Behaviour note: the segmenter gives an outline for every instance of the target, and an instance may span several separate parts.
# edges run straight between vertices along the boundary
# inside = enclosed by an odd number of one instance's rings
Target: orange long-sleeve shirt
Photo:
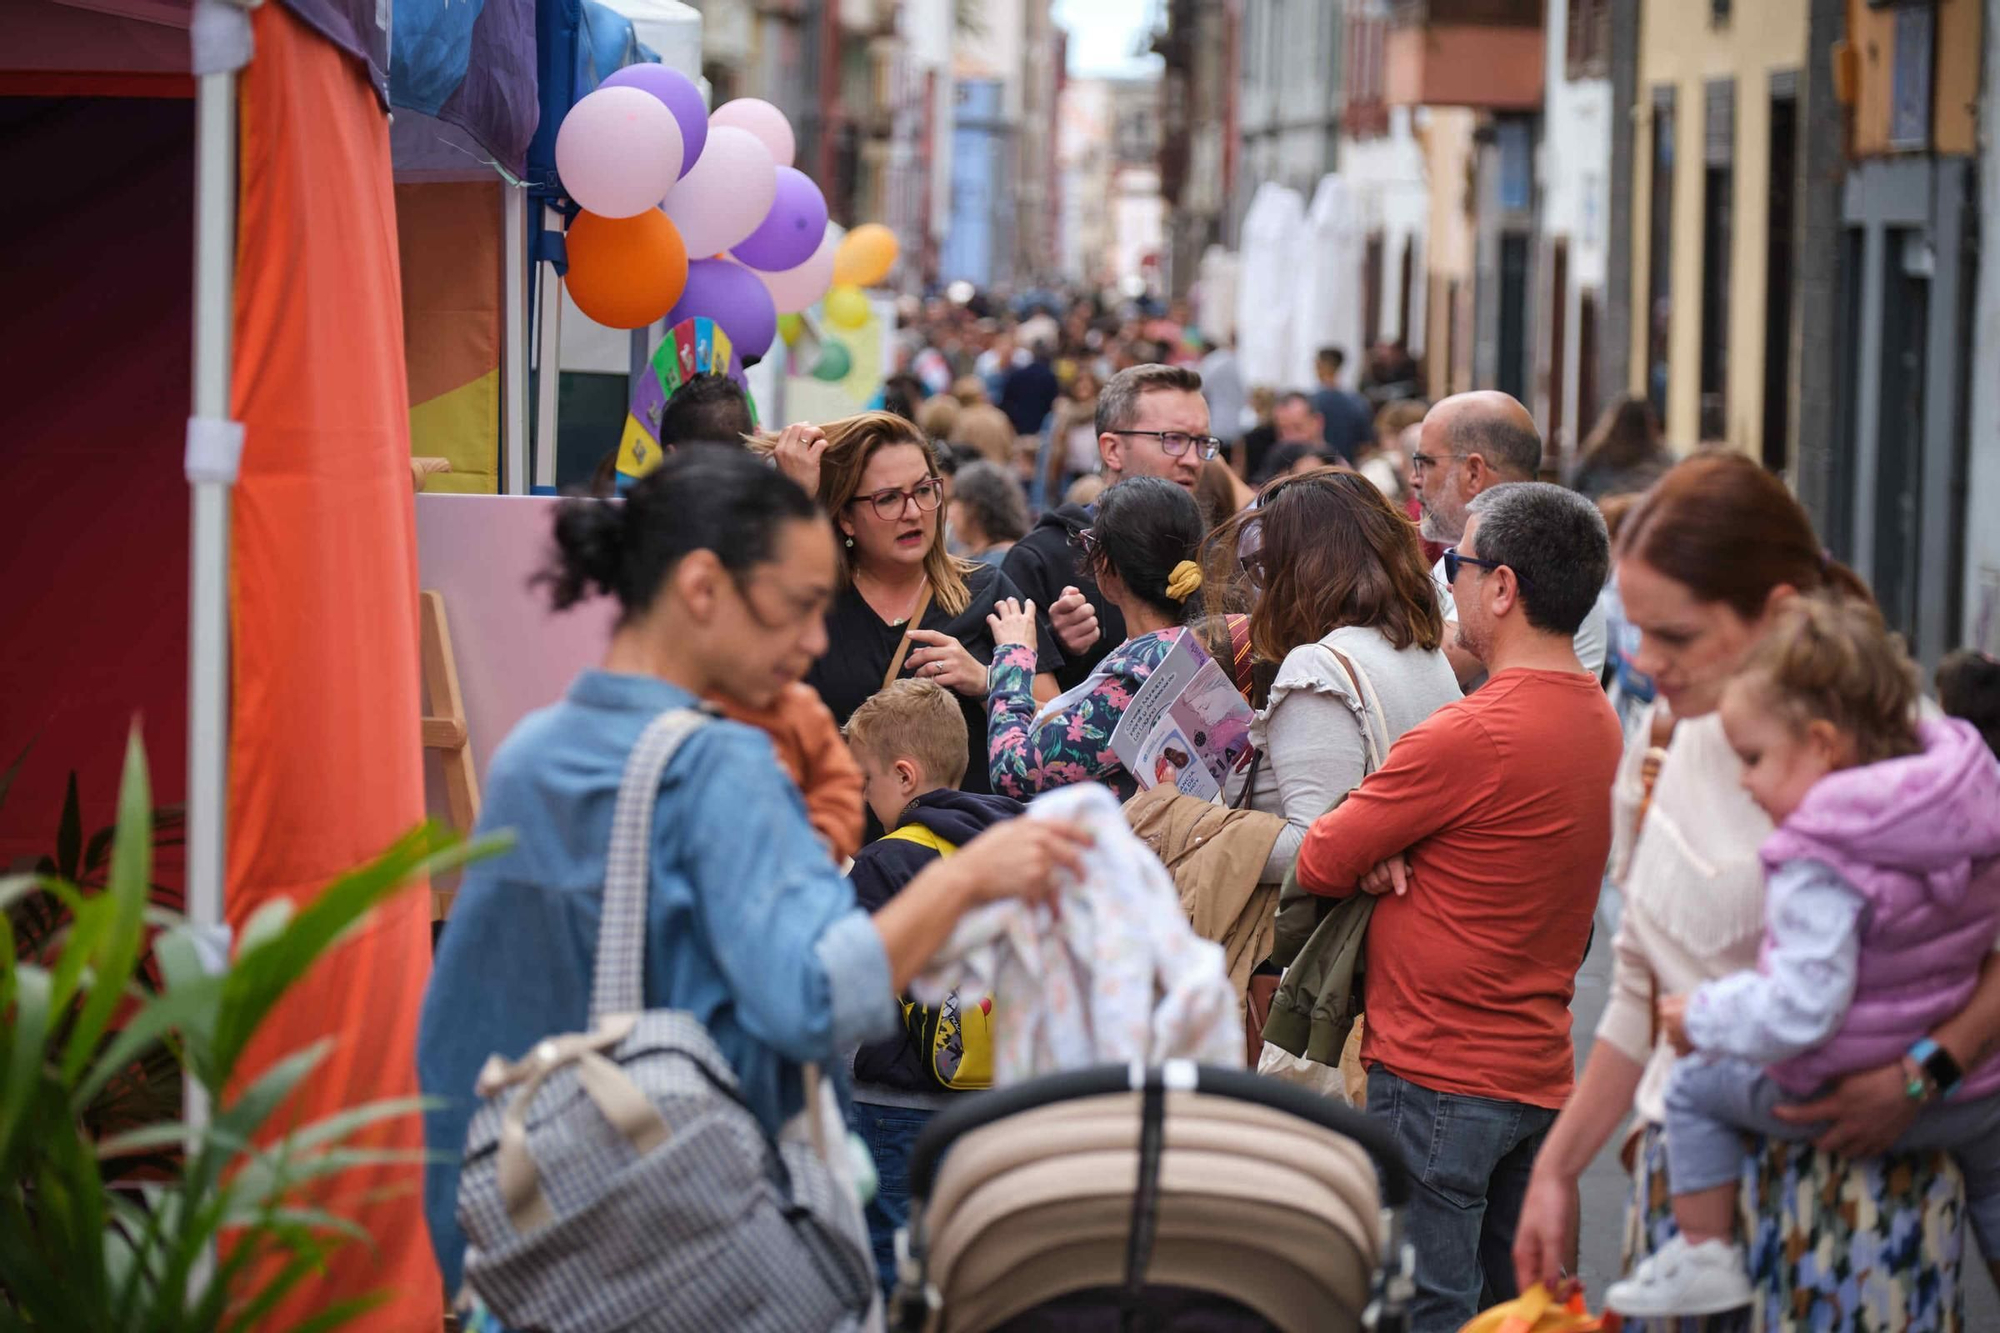
[[[1383,767],[1310,828],[1298,857],[1298,882],[1313,893],[1346,897],[1375,864],[1407,851],[1415,875],[1406,895],[1381,897],[1367,931],[1363,1060],[1429,1089],[1555,1108],[1564,1104],[1573,1083],[1570,1005],[1612,839],[1610,789],[1622,747],[1620,728],[1596,681],[1579,673],[1509,669],[1471,696],[1446,706],[1397,741]]]
[[[844,862],[860,849],[864,827],[863,779],[834,717],[811,686],[794,682],[768,709],[750,710],[726,700],[716,701],[730,718],[759,728],[771,738],[778,758],[804,796],[810,822],[829,845],[836,863]]]

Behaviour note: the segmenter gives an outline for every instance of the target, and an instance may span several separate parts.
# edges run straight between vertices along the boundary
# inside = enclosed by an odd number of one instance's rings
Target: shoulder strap
[[[594,969],[591,1008],[592,1027],[605,1016],[640,1012],[644,1008],[643,966],[648,868],[652,845],[653,816],[659,787],[665,769],[686,739],[713,717],[697,707],[665,711],[647,727],[628,758],[616,800]]]
[[[923,825],[911,823],[885,834],[885,839],[901,840],[932,849],[942,856],[948,856],[957,850],[957,844],[950,842]]]
[[[1354,685],[1362,713],[1362,726],[1367,753],[1367,772],[1372,773],[1381,768],[1393,743],[1388,731],[1379,698],[1375,692],[1370,679],[1347,655],[1327,644],[1327,649],[1346,671]]]
[[[907,631],[899,641],[890,661],[881,685],[885,691],[899,676],[912,642]],[[917,602],[906,624],[907,628],[919,628],[932,599],[932,584],[926,580]]]

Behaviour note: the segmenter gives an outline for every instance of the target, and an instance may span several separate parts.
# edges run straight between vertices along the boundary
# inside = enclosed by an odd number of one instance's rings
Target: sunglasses
[[[1455,584],[1462,566],[1471,566],[1490,571],[1511,567],[1499,562],[1460,554],[1454,546],[1443,551],[1444,570],[1447,584]],[[1517,581],[1525,586],[1527,581],[1518,571],[1514,571]]]

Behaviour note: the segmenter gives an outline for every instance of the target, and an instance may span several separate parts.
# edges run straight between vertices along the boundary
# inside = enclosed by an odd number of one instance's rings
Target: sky
[[[1160,57],[1149,55],[1134,58],[1130,54],[1149,32],[1155,7],[1154,0],[1056,0],[1051,9],[1056,23],[1069,31],[1068,70],[1072,77],[1136,76],[1158,72]]]

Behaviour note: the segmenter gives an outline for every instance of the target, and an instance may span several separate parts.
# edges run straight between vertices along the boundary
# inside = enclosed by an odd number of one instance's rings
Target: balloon
[[[739,98],[726,103],[716,109],[710,117],[710,126],[739,128],[752,134],[768,149],[775,165],[788,167],[794,164],[796,150],[795,135],[787,117],[773,104],[758,98]]]
[[[785,314],[802,312],[825,296],[831,284],[836,244],[831,237],[824,239],[808,260],[800,265],[777,272],[756,271],[773,298],[776,309]]]
[[[757,229],[734,248],[733,255],[743,264],[761,271],[782,271],[802,265],[812,258],[824,239],[827,223],[827,206],[820,190],[806,175],[791,167],[781,166],[776,169],[776,195],[772,207]]]
[[[836,339],[828,339],[823,343],[819,357],[809,372],[815,378],[828,382],[843,380],[852,370],[852,356],[845,344]]]
[[[728,260],[703,259],[691,262],[685,289],[667,319],[671,325],[693,317],[707,317],[719,325],[727,335],[736,354],[745,359],[765,355],[776,335],[776,314],[769,293],[751,270]]]
[[[883,281],[893,266],[899,253],[899,244],[894,233],[881,224],[869,223],[855,228],[842,239],[836,257],[834,280],[837,284],[859,287],[871,286]]]
[[[777,317],[776,326],[778,335],[787,346],[795,344],[803,332],[804,327],[802,317],[796,313],[782,313]]]
[[[612,219],[586,212],[580,213],[566,235],[568,269],[565,281],[572,299],[587,317],[610,328],[641,328],[661,319],[674,306],[687,284],[690,269],[681,237],[666,216],[655,208],[628,218]]]
[[[776,173],[769,153],[755,137],[740,129],[712,126],[701,158],[667,198],[665,210],[685,239],[690,254],[713,255],[730,249],[754,232],[770,211],[776,195]]]
[[[709,132],[706,104],[698,87],[682,73],[659,64],[647,62],[630,65],[616,71],[601,82],[599,87],[634,87],[653,95],[667,107],[676,121],[682,137],[683,159],[678,175],[684,178],[702,154]]]
[[[855,287],[837,284],[825,296],[825,309],[828,320],[836,326],[849,329],[859,328],[867,322],[870,312],[866,297]]]
[[[597,89],[571,107],[559,129],[555,147],[556,168],[565,192],[585,210],[604,218],[633,217],[659,204],[679,177],[683,155],[682,135],[674,116],[659,99],[637,88],[617,87]]]

